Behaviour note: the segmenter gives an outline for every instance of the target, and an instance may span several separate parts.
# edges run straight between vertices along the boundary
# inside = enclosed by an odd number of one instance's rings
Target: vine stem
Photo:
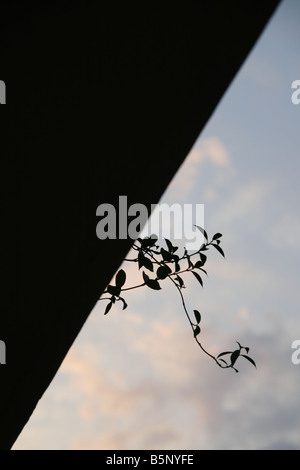
[[[141,285],[132,286],[127,288],[121,289],[121,292],[127,291],[142,287],[146,285],[145,281],[144,283],[140,284]],[[100,297],[99,300],[109,300],[109,298],[104,298]],[[108,290],[106,290],[102,293],[104,294],[109,293]]]
[[[147,253],[153,258],[153,262],[156,264],[161,264],[161,262],[157,261],[153,256],[151,253],[152,250],[151,250]],[[138,260],[138,258],[134,258],[128,259],[130,258],[125,258],[124,261],[131,262],[137,262]],[[135,244],[133,244],[131,248],[138,252],[139,248],[136,244]],[[190,254],[189,256],[190,258],[198,254],[199,254],[199,250],[195,252]],[[178,262],[188,258],[184,254],[179,260]],[[173,262],[174,261],[165,261],[166,264],[169,264]],[[208,246],[213,242],[210,242],[205,245]],[[158,252],[157,254],[159,254]],[[182,272],[184,272],[183,270]]]
[[[193,332],[194,332],[194,328],[193,327],[194,325],[189,315],[181,289],[175,281],[171,276],[178,273],[172,273],[167,276],[172,282],[175,286],[180,296],[184,311],[187,317]],[[202,345],[198,339],[195,335],[194,338],[196,342],[202,351],[208,356],[213,359],[220,368],[227,368],[232,367],[229,365],[224,365],[219,362],[217,358],[208,352]],[[150,257],[158,264],[163,265],[164,263],[157,260],[150,252]],[[188,269],[184,271],[186,272],[190,269]]]
[[[189,322],[192,329],[194,331],[193,325],[194,327],[194,325],[190,318],[185,302],[183,295],[180,288],[172,278],[173,277],[168,276],[169,278],[175,286],[177,290],[179,293],[183,307],[184,310]],[[196,336],[194,338],[198,345],[204,353],[214,360],[216,363],[220,368],[227,368],[231,366],[227,366],[220,364],[216,357],[211,354],[204,348]]]

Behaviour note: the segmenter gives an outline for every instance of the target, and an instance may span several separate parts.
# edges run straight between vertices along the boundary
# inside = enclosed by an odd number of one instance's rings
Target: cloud
[[[188,157],[191,163],[200,163],[206,159],[210,161],[213,165],[218,166],[224,166],[228,164],[229,160],[227,152],[224,146],[220,140],[216,137],[213,137],[202,140],[200,139],[193,148],[190,153]]]
[[[80,391],[82,399],[78,411],[83,419],[90,420],[96,413],[113,417],[131,413],[133,409],[139,406],[139,402],[144,399],[152,392],[150,385],[142,384],[136,387],[133,391],[128,384],[128,380],[120,370],[116,369],[106,369],[103,365],[96,362],[94,358],[99,354],[90,344],[85,352],[85,357],[80,356],[72,351],[62,365],[61,370],[63,374],[68,374],[70,387]]]
[[[216,137],[209,137],[211,138],[199,139],[194,145],[183,164],[175,176],[168,189],[171,193],[170,197],[172,198],[172,193],[176,194],[176,199],[180,199],[182,197],[186,197],[194,188],[196,184],[199,171],[204,162],[209,162],[215,167],[224,167],[229,165],[229,158],[228,153],[223,143]]]
[[[122,321],[117,329],[115,321],[105,326],[103,336],[112,338],[108,343],[102,342],[96,347],[89,341],[70,351],[61,368],[59,374],[64,383],[65,388],[77,396],[74,411],[80,424],[73,428],[71,448],[84,449],[101,448],[114,449],[139,448],[143,449],[156,448],[180,448],[182,439],[181,420],[192,412],[189,402],[180,409],[178,401],[193,380],[193,371],[189,364],[195,353],[194,346],[188,325],[175,317],[170,311],[163,320],[152,322],[150,318],[144,320],[143,325]],[[204,401],[201,406],[203,421],[206,412]],[[123,363],[114,359],[121,356],[125,359]],[[186,326],[185,333],[182,338],[182,323]],[[109,362],[109,357],[113,357],[113,364]],[[202,402],[198,396],[198,408]],[[62,414],[64,408],[62,403],[60,407]],[[114,350],[118,343],[119,351]],[[111,349],[106,345],[110,343]],[[191,354],[190,347],[194,350]]]
[[[96,436],[91,440],[88,440],[84,438],[75,438],[72,447],[73,450],[96,450],[103,449],[107,450],[132,449],[132,434],[128,432],[128,430],[121,431],[115,430],[108,430]],[[164,423],[158,424],[149,431],[143,431],[143,427],[140,422],[139,427],[135,430],[137,442],[142,434],[144,443],[135,448],[148,450],[149,449],[165,449],[171,447],[167,444],[175,442],[178,436],[172,427],[166,426]],[[146,443],[152,443],[150,447]]]
[[[297,426],[298,412],[297,375],[296,366],[291,366],[290,357],[291,353],[287,330],[274,323],[269,325],[269,333],[258,334],[251,331],[243,332],[251,346],[251,353],[259,366],[257,371],[245,361],[239,365],[240,373],[236,374],[230,371],[222,371],[196,347],[187,328],[183,328],[184,323],[169,310],[164,313],[164,320],[144,320],[143,327],[123,324],[118,332],[111,326],[121,350],[126,350],[125,365],[115,363],[111,370],[104,366],[106,356],[112,353],[103,345],[99,344],[102,366],[96,364],[97,351],[86,350],[80,357],[73,354],[64,365],[63,372],[71,374],[69,386],[81,390],[82,396],[78,412],[82,421],[88,421],[93,431],[91,440],[83,432],[73,439],[73,449],[122,449],[231,448],[266,448],[282,441],[284,437],[287,446],[294,446],[299,435]],[[211,342],[214,337],[213,329],[209,327],[203,329],[205,343]],[[223,333],[223,343],[232,344],[231,333]],[[248,310],[244,305],[241,311],[242,317]],[[109,334],[109,328],[104,334]]]
[[[257,86],[265,90],[270,91],[270,87],[275,87],[278,83],[279,79],[278,72],[278,68],[274,67],[270,62],[256,58],[251,57],[247,62],[243,68],[242,72],[245,77],[251,81],[254,86]]]
[[[217,196],[217,192],[211,187],[206,187],[204,193],[204,199],[208,202],[215,200]]]
[[[219,225],[231,225],[235,222],[240,221],[249,225],[255,221],[256,226],[258,223],[258,218],[264,216],[265,219],[266,213],[267,197],[271,194],[275,187],[275,183],[273,182],[263,180],[261,181],[254,180],[249,182],[246,182],[238,187],[232,192],[231,197],[226,198],[226,202],[221,205],[214,215],[214,220],[218,221]]]
[[[287,213],[279,215],[278,219],[274,221],[274,225],[271,230],[270,236],[269,238],[273,246],[278,249],[279,248],[286,250],[287,248],[291,250],[295,253],[300,254],[300,222],[299,213],[288,212]]]

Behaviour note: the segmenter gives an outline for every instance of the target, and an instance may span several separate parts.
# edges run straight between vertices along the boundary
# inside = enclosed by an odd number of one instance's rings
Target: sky
[[[236,341],[250,348],[250,354],[257,364],[257,370],[248,361],[238,363],[239,373],[221,369],[197,347],[175,289],[165,281],[160,292],[144,288],[127,292],[128,308],[123,312],[118,304],[104,317],[105,301],[98,302],[28,423],[12,449],[116,450],[139,449],[300,449],[300,405],[299,400],[300,366],[292,363],[292,342],[300,338],[300,218],[299,214],[300,194],[300,106],[292,103],[292,82],[300,79],[300,2],[296,0],[283,0],[202,132],[160,202],[187,204],[204,204],[205,228],[210,236],[221,231],[225,260],[216,252],[208,251],[207,272],[203,289],[191,275],[187,276],[185,294],[188,306],[201,312],[201,340],[207,349],[216,354],[236,347]],[[127,273],[128,285],[133,285],[138,275],[135,263],[124,263],[122,267]]]

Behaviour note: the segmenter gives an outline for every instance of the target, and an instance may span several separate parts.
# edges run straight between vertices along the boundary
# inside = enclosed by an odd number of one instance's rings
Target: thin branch
[[[141,285],[132,286],[127,288],[121,289],[120,293],[122,292],[131,290],[136,289],[142,287],[146,285],[145,281],[144,283],[140,284]],[[106,291],[103,291],[103,294],[109,293],[108,290],[104,290]],[[99,300],[104,300],[104,298],[100,297]],[[107,298],[106,298],[106,300],[111,300]]]
[[[193,331],[194,333],[194,327],[193,329],[194,324],[191,320],[188,312],[187,309],[183,295],[180,288],[172,278],[169,274],[168,277],[170,279],[177,289],[181,298],[183,308]],[[222,368],[227,368],[232,366],[224,365],[220,364],[216,357],[211,354],[204,348],[200,342],[197,337],[193,337],[203,352],[210,357],[216,362],[218,366]]]

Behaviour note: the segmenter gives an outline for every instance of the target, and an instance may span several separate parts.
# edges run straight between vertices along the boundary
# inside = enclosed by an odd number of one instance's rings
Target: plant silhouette
[[[183,253],[180,257],[177,253],[178,247],[174,246],[170,240],[165,239],[166,244],[166,248],[160,247],[157,243],[159,238],[155,235],[141,239],[139,237],[132,247],[137,254],[136,258],[128,259],[124,261],[137,263],[139,271],[143,268],[142,273],[143,283],[129,287],[124,287],[126,282],[126,272],[121,268],[117,273],[115,279],[115,285],[108,285],[102,295],[109,294],[110,297],[102,297],[98,300],[108,300],[104,314],[108,314],[114,304],[120,300],[123,310],[128,306],[124,298],[121,293],[134,289],[140,288],[145,286],[154,290],[160,290],[162,282],[166,280],[170,281],[176,289],[180,297],[181,303],[193,333],[193,337],[200,349],[216,363],[221,369],[232,369],[237,373],[236,364],[238,359],[242,357],[249,361],[252,365],[256,367],[254,360],[249,355],[249,348],[244,346],[237,342],[238,348],[230,351],[225,351],[215,356],[206,350],[199,339],[201,331],[200,325],[202,318],[199,310],[193,310],[193,315],[188,311],[183,293],[185,286],[184,279],[180,276],[185,273],[192,273],[203,288],[203,283],[202,276],[208,274],[204,268],[207,258],[205,253],[212,246],[225,258],[224,252],[220,245],[222,234],[217,232],[209,242],[207,233],[203,228],[196,226],[199,231],[203,234],[205,241],[196,252],[190,253],[184,248]]]

